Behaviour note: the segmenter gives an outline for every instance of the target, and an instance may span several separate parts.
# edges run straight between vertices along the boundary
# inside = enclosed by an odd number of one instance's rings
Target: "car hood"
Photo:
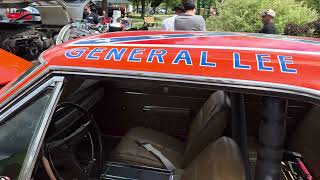
[[[29,68],[32,66],[32,63],[27,61],[12,54],[2,49],[0,49],[0,88],[11,81],[17,78],[18,77]]]

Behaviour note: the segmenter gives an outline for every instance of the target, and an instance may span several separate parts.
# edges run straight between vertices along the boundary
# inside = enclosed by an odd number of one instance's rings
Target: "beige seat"
[[[137,142],[149,143],[162,153],[176,168],[185,168],[193,159],[196,156],[210,143],[218,139],[222,134],[226,126],[229,119],[230,110],[228,107],[228,96],[222,91],[215,91],[205,103],[196,116],[191,125],[188,136],[188,140],[186,144],[173,137],[171,137],[163,133],[140,127],[131,129],[123,138],[117,147],[112,151],[110,159],[113,161],[137,165],[141,165],[161,168],[165,168],[162,162],[153,154],[137,143]]]
[[[303,156],[306,162],[306,163],[312,172],[315,177],[313,178],[316,179],[320,179],[320,144],[318,140],[320,136],[320,106],[315,106],[317,107],[312,108],[310,112],[306,115],[305,119],[301,121],[298,125],[296,130],[290,138],[288,144],[289,149],[299,153]]]
[[[186,169],[181,178],[181,180],[245,180],[246,178],[245,173],[245,169],[244,165],[238,145],[231,139],[226,137],[221,137],[217,141],[210,144],[196,157]]]

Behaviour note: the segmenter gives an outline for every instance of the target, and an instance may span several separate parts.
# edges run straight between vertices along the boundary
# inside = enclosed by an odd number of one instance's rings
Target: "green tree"
[[[275,23],[279,34],[283,34],[284,28],[288,23],[301,24],[314,21],[318,18],[318,13],[314,10],[308,7],[302,2],[297,2],[294,0],[225,0],[217,3],[217,7],[219,16],[208,18],[207,22],[207,26],[208,30],[215,31],[223,31],[246,32],[256,32],[262,27],[261,21],[260,14],[263,10],[270,9],[275,10],[276,14]]]
[[[316,10],[319,12],[320,12],[320,0],[298,0],[301,1],[307,4],[307,6]]]
[[[141,17],[145,17],[145,2],[146,4],[145,0],[141,0]]]

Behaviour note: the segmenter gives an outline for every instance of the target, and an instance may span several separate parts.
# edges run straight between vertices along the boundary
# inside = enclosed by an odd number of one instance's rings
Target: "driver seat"
[[[187,167],[181,177],[181,180],[246,180],[245,170],[245,166],[243,162],[240,150],[238,146],[231,138],[226,137],[222,137],[214,142],[209,144]]]

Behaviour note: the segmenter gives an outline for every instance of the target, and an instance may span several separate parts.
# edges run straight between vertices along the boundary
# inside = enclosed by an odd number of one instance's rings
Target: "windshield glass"
[[[6,176],[12,179],[17,179],[25,158],[31,140],[35,132],[39,125],[52,96],[52,91],[47,91],[38,98],[29,103],[21,110],[5,120],[5,122],[0,124],[0,176]]]

